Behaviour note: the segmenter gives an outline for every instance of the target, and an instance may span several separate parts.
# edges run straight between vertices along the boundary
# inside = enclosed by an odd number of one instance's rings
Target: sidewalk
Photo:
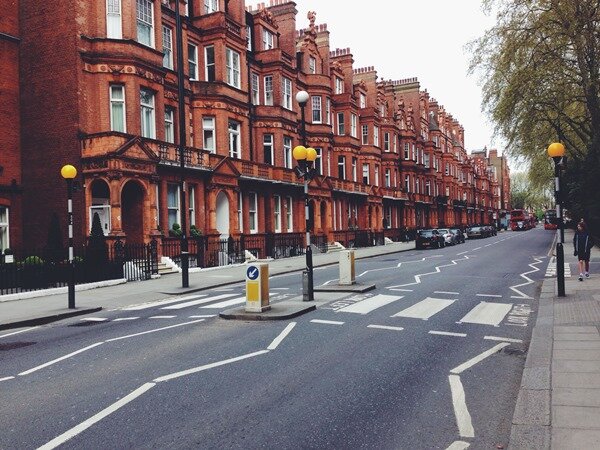
[[[565,230],[565,262],[570,264],[572,275],[565,283],[566,297],[557,297],[556,278],[548,278],[543,282],[537,321],[533,331],[513,420],[510,444],[510,449],[600,449],[600,248],[592,249],[590,278],[579,283],[578,276],[577,258],[573,256],[573,231]]]
[[[202,270],[204,271],[189,274],[190,285],[188,289],[181,288],[181,274],[166,275],[157,279],[140,282],[132,282],[80,292],[76,292],[76,310],[68,310],[67,305],[67,294],[59,294],[19,300],[3,301],[0,295],[0,330],[52,322],[72,316],[95,312],[102,308],[109,309],[163,299],[173,295],[182,295],[241,282],[245,280],[247,264]],[[415,249],[413,241],[406,243],[394,243],[383,246],[355,249],[356,260]],[[305,256],[294,257],[269,261],[269,271],[271,276],[304,270],[306,261]],[[313,268],[339,264],[340,253],[326,253],[313,253]],[[328,280],[321,279],[318,269],[314,275],[315,287]]]

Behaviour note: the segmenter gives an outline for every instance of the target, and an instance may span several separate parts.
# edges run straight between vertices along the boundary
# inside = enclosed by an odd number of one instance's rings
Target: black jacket
[[[593,246],[593,241],[590,235],[586,232],[576,232],[573,240],[575,255],[579,256],[579,260],[580,259],[590,260],[590,251]]]

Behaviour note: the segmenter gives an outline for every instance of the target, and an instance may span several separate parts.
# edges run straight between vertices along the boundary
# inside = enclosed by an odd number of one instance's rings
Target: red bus
[[[558,227],[558,222],[557,217],[556,210],[552,209],[548,209],[545,213],[544,220],[544,229],[547,230],[556,230]]]
[[[521,209],[516,209],[511,211],[510,216],[510,226],[512,231],[527,230],[531,228],[529,213]]]

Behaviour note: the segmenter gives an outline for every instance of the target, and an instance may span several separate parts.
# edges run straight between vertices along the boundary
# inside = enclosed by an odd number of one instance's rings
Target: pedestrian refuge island
[[[269,265],[265,263],[256,263],[248,266],[246,273],[246,300],[245,311],[248,312],[260,313],[271,309],[269,302]]]

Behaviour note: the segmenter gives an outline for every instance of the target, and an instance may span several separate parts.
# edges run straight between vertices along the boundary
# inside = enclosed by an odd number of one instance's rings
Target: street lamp
[[[557,281],[558,287],[558,297],[565,297],[564,260],[564,251],[563,247],[564,241],[564,226],[562,210],[562,206],[560,188],[560,167],[565,153],[565,149],[563,144],[556,142],[549,145],[547,149],[548,155],[553,159],[554,163],[555,188],[556,210],[560,229],[559,232],[559,241],[556,246]]]
[[[298,161],[298,165],[295,170],[298,176],[304,179],[305,218],[306,238],[306,268],[303,273],[303,301],[314,301],[313,267],[310,234],[310,213],[308,187],[310,181],[314,175],[313,163],[317,157],[317,151],[313,148],[307,148],[303,146],[298,146],[293,149],[293,158]],[[304,276],[307,278],[304,282]]]
[[[73,184],[73,180],[77,175],[77,169],[73,166],[68,164],[61,167],[61,176],[65,179],[67,184],[68,204],[68,230],[69,252],[69,272],[70,270],[68,285],[68,309],[75,309],[75,276],[74,263],[73,240],[73,219],[72,204]]]

